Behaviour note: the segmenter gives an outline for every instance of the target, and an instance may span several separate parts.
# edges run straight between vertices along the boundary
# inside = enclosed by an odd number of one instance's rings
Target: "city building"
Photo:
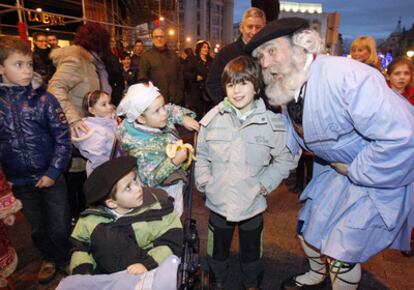
[[[178,46],[182,49],[188,47],[194,47],[196,42],[201,39],[208,40],[211,44],[212,48],[219,48],[232,42],[234,1],[232,0],[179,0],[179,16],[178,20],[180,29],[178,35],[176,36],[178,40]],[[177,22],[175,17],[173,22]]]
[[[414,51],[414,22],[409,30],[401,26],[401,20],[399,19],[396,27],[392,33],[390,33],[388,37],[379,45],[379,51],[384,54],[390,53],[393,57],[408,56],[407,54],[408,51]],[[413,56],[409,56],[411,58]]]

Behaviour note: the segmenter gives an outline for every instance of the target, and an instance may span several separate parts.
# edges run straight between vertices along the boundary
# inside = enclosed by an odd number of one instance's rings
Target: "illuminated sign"
[[[58,25],[65,26],[64,17],[62,16],[51,15],[43,12],[35,12],[27,11],[28,20],[33,22],[37,22],[50,25]]]

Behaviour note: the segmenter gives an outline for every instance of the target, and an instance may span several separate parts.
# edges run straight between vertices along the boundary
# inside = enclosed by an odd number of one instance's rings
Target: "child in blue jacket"
[[[67,192],[65,182],[61,174],[65,169],[70,159],[71,154],[70,133],[66,118],[56,98],[42,88],[36,88],[31,84],[34,77],[32,53],[28,44],[14,37],[6,36],[0,38],[0,74],[2,78],[0,85],[0,160],[7,178],[13,185],[13,191],[15,195],[23,203],[23,212],[31,224],[33,242],[43,255],[44,260],[38,275],[39,282],[49,282],[55,275],[57,266],[65,267],[69,259],[69,250],[70,218]]]

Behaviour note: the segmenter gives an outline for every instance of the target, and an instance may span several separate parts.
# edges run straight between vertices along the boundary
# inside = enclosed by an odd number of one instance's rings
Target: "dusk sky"
[[[295,2],[301,2],[322,3],[323,7],[323,12],[340,12],[341,18],[339,31],[345,39],[353,39],[360,35],[366,34],[371,35],[376,38],[386,38],[390,33],[394,31],[397,26],[397,22],[400,16],[403,25],[406,29],[410,29],[414,22],[414,0],[326,0],[318,1],[292,1]],[[251,1],[247,0],[234,0],[234,23],[239,22],[245,9],[251,6]]]

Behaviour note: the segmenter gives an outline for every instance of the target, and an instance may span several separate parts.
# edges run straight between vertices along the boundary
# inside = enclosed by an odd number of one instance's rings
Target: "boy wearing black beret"
[[[72,274],[109,274],[127,269],[127,273],[138,274],[149,271],[155,268],[168,257],[172,255],[181,256],[183,237],[182,225],[173,205],[166,192],[160,189],[141,187],[136,181],[136,159],[132,157],[121,157],[106,162],[94,170],[85,183],[84,188],[87,203],[90,207],[82,213],[71,235],[71,240],[73,247],[70,267]]]

